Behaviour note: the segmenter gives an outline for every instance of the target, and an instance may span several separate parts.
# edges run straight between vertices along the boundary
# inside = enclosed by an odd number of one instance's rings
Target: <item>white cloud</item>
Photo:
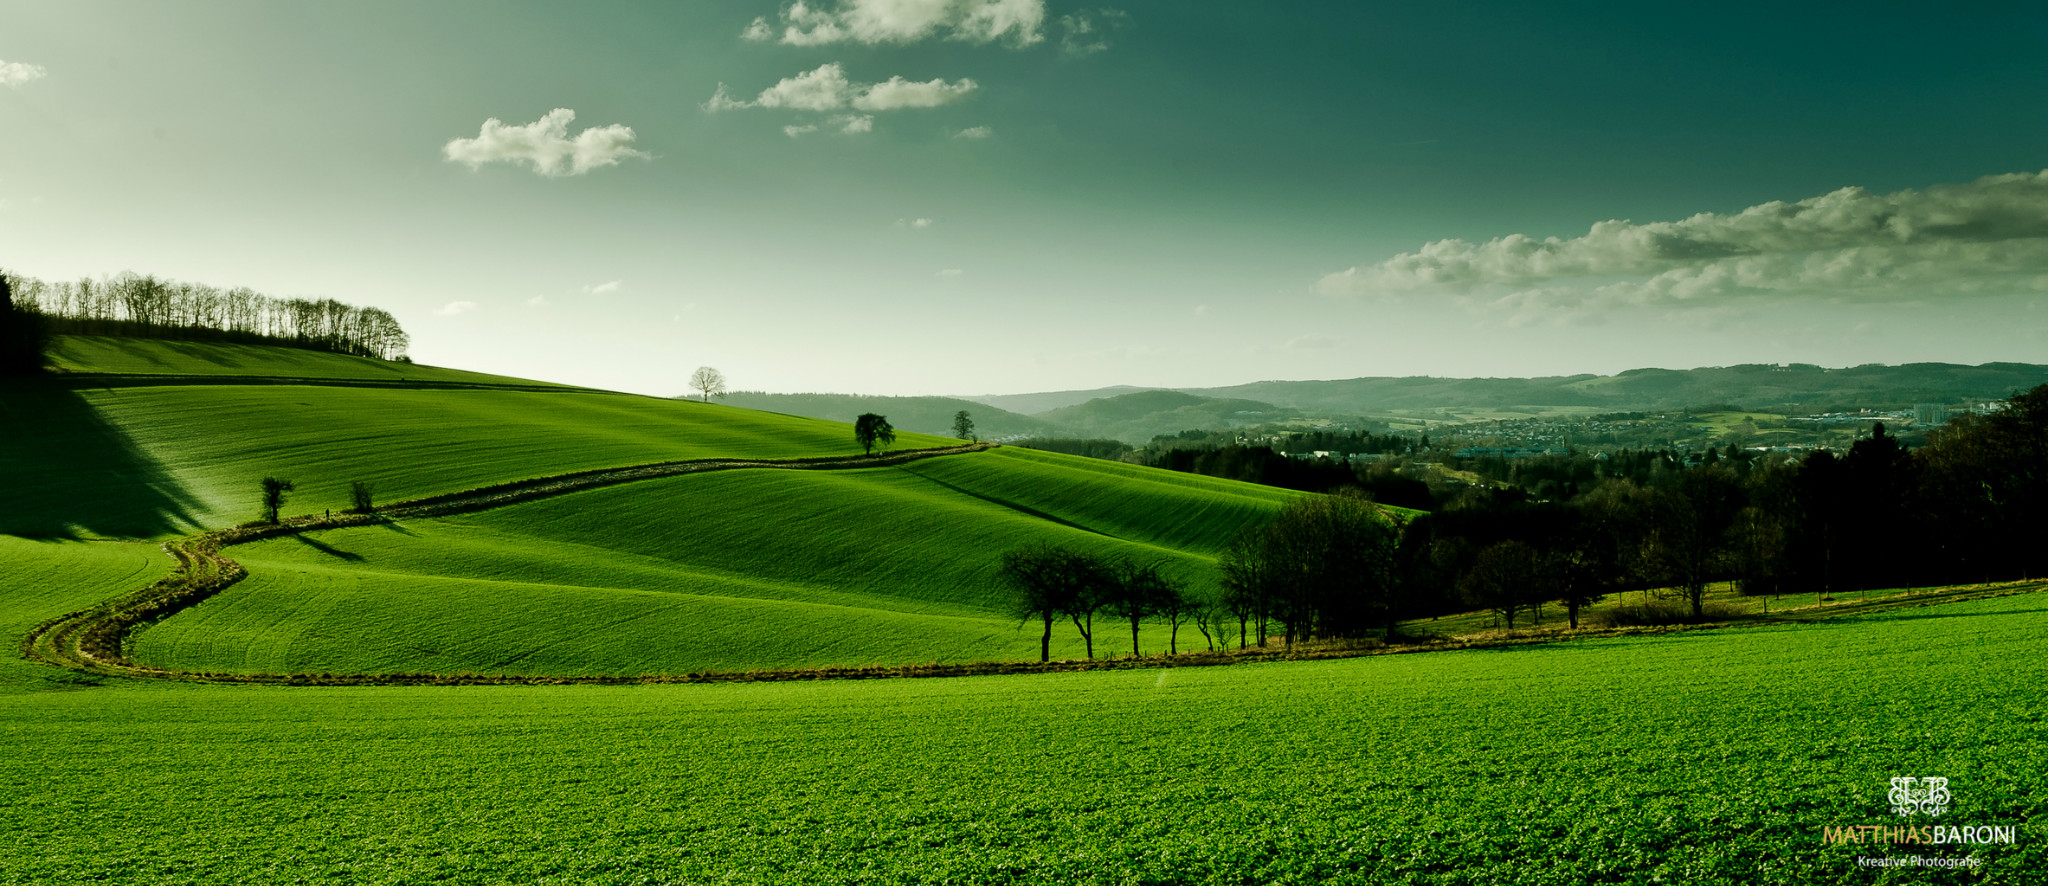
[[[524,303],[530,306],[547,306],[549,302],[544,295],[536,295],[526,300]]]
[[[818,126],[814,124],[804,124],[802,125],[787,125],[781,128],[784,134],[791,138],[797,138],[803,135],[814,132],[818,130]]]
[[[953,133],[953,138],[978,140],[992,137],[993,132],[990,127],[984,125],[966,128]]]
[[[826,111],[844,108],[854,96],[854,86],[845,77],[839,63],[827,63],[812,71],[781,80],[775,85],[763,91],[752,104],[759,107],[814,111]]]
[[[586,294],[605,294],[619,291],[622,286],[622,280],[612,280],[603,283],[583,286],[582,291]]]
[[[910,81],[898,75],[880,83],[867,84],[850,81],[839,63],[833,62],[782,80],[747,101],[733,99],[724,83],[720,83],[713,96],[701,106],[711,112],[749,108],[761,108],[819,112],[830,112],[851,108],[866,111],[886,111],[910,108],[929,108],[960,101],[979,89],[977,83],[966,78],[950,83],[941,78],[922,82]],[[843,118],[834,125],[843,125],[852,118]]]
[[[1129,21],[1129,14],[1117,9],[1102,9],[1092,12],[1082,12],[1060,16],[1058,23],[1062,32],[1061,49],[1067,54],[1079,56],[1092,55],[1106,50],[1111,47],[1110,33],[1127,25]]]
[[[846,42],[865,44],[912,43],[935,37],[977,43],[1005,40],[1018,47],[1041,43],[1045,12],[1043,0],[841,0],[830,10],[798,0],[780,11],[782,29],[779,38],[766,18],[756,18],[742,33],[742,38],[756,43],[776,38],[785,45],[814,46]]]
[[[568,134],[568,125],[576,118],[573,110],[558,107],[534,123],[521,126],[508,126],[495,117],[484,122],[477,138],[451,140],[444,147],[444,155],[448,161],[465,163],[474,169],[491,162],[531,163],[534,171],[545,176],[580,175],[599,167],[615,165],[628,157],[649,158],[648,154],[629,147],[635,138],[632,128],[620,125],[587,128],[571,139]]]
[[[832,118],[831,123],[841,128],[841,132],[845,134],[857,134],[870,132],[873,128],[874,115],[844,115]]]
[[[1323,277],[1318,288],[1330,293],[1386,296],[1407,291],[1447,293],[1493,308],[1522,311],[1552,309],[1591,310],[1614,304],[1716,305],[1732,297],[1768,294],[1856,301],[1897,301],[2048,290],[2048,171],[1990,176],[1965,184],[1877,194],[1855,186],[1795,202],[1772,201],[1731,214],[1701,213],[1679,221],[1638,224],[1625,220],[1600,221],[1581,237],[1541,239],[1515,233],[1479,244],[1454,239],[1429,242],[1416,251]]]
[[[889,80],[870,86],[852,101],[855,108],[871,111],[884,111],[908,108],[931,108],[960,101],[979,88],[975,81],[965,78],[950,84],[940,78],[922,82],[909,81],[899,76],[892,76]]]
[[[916,218],[910,222],[911,227],[919,229],[929,227],[934,221],[929,218]]]
[[[29,63],[0,61],[0,86],[17,87],[47,76],[47,71],[43,66]]]
[[[455,301],[436,309],[432,312],[438,316],[454,316],[473,312],[477,310],[478,304],[472,301]]]

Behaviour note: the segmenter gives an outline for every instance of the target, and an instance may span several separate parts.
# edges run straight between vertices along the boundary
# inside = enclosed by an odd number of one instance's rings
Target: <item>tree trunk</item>
[[[1134,617],[1131,621],[1131,629],[1133,644],[1133,657],[1140,657],[1139,640],[1140,620]]]
[[[1041,643],[1041,663],[1049,662],[1049,652],[1050,642],[1053,630],[1053,615],[1048,611],[1043,617],[1044,632]]]

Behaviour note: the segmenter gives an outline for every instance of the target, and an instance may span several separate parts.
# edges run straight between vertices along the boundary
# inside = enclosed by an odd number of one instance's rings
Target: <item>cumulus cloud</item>
[[[804,124],[800,125],[787,125],[781,128],[785,135],[794,139],[818,130],[818,126],[814,124]]]
[[[434,314],[440,316],[454,316],[473,312],[477,310],[478,304],[472,301],[455,301],[434,310]]]
[[[909,81],[900,76],[892,76],[889,80],[867,87],[864,92],[852,101],[855,108],[871,111],[884,111],[908,108],[930,108],[952,103],[964,99],[979,87],[974,80],[964,78],[951,84],[941,79],[919,82]]]
[[[1638,224],[1624,219],[1598,222],[1585,235],[1569,239],[1512,234],[1482,243],[1454,239],[1429,242],[1416,251],[1322,277],[1318,287],[1329,293],[1388,296],[1406,292],[1450,293],[1496,307],[1522,310],[1589,309],[1618,304],[1719,304],[1736,297],[1773,294],[1859,301],[1906,301],[1936,297],[2048,291],[2048,171],[1989,176],[1969,183],[1877,194],[1855,186],[1795,202],[1773,201],[1730,214],[1702,213],[1677,221]]]
[[[43,78],[47,75],[46,69],[40,65],[18,62],[7,62],[0,59],[0,85],[15,87]]]
[[[983,44],[1003,40],[1020,47],[1041,43],[1045,12],[1043,0],[841,0],[831,9],[797,0],[779,11],[780,31],[764,17],[755,19],[742,31],[741,38],[755,42],[776,41],[786,45],[813,46],[841,43],[873,44],[918,42],[934,37]]]
[[[468,164],[473,170],[492,162],[530,163],[534,171],[544,176],[581,175],[599,167],[615,165],[627,157],[647,158],[651,155],[631,148],[635,135],[631,128],[621,125],[586,128],[571,139],[567,127],[576,118],[573,110],[559,107],[532,124],[510,127],[495,117],[484,121],[478,137],[471,139],[458,138],[447,142],[443,149],[446,160]]]
[[[858,134],[873,131],[873,115],[845,115],[831,119],[832,124],[840,127],[840,131],[845,134]]]
[[[813,70],[782,79],[750,100],[734,99],[723,82],[702,108],[712,112],[749,108],[760,108],[820,112],[830,112],[850,108],[866,111],[886,111],[910,108],[929,108],[960,101],[980,88],[974,80],[964,78],[948,84],[943,78],[920,82],[896,76],[879,83],[858,83],[848,79],[840,63],[826,63]],[[843,125],[852,118],[843,118],[834,125]]]
[[[994,130],[985,125],[981,125],[963,129],[954,133],[952,137],[958,139],[964,139],[977,140],[991,138]]]

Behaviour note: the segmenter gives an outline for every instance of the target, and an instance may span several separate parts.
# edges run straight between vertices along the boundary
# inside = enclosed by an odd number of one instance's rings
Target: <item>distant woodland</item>
[[[404,359],[410,338],[393,315],[379,308],[354,306],[331,299],[275,298],[245,287],[225,288],[130,273],[109,277],[52,282],[10,273],[1,273],[12,301],[4,308],[10,328],[34,329],[41,334],[79,334],[278,345],[387,360]]]

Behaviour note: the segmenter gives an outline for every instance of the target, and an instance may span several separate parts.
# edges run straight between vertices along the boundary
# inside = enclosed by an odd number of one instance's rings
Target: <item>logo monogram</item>
[[[1947,810],[1951,797],[1947,777],[1892,777],[1888,797],[1894,813],[1908,817],[1918,814],[1925,814],[1931,817],[1938,816]]]

